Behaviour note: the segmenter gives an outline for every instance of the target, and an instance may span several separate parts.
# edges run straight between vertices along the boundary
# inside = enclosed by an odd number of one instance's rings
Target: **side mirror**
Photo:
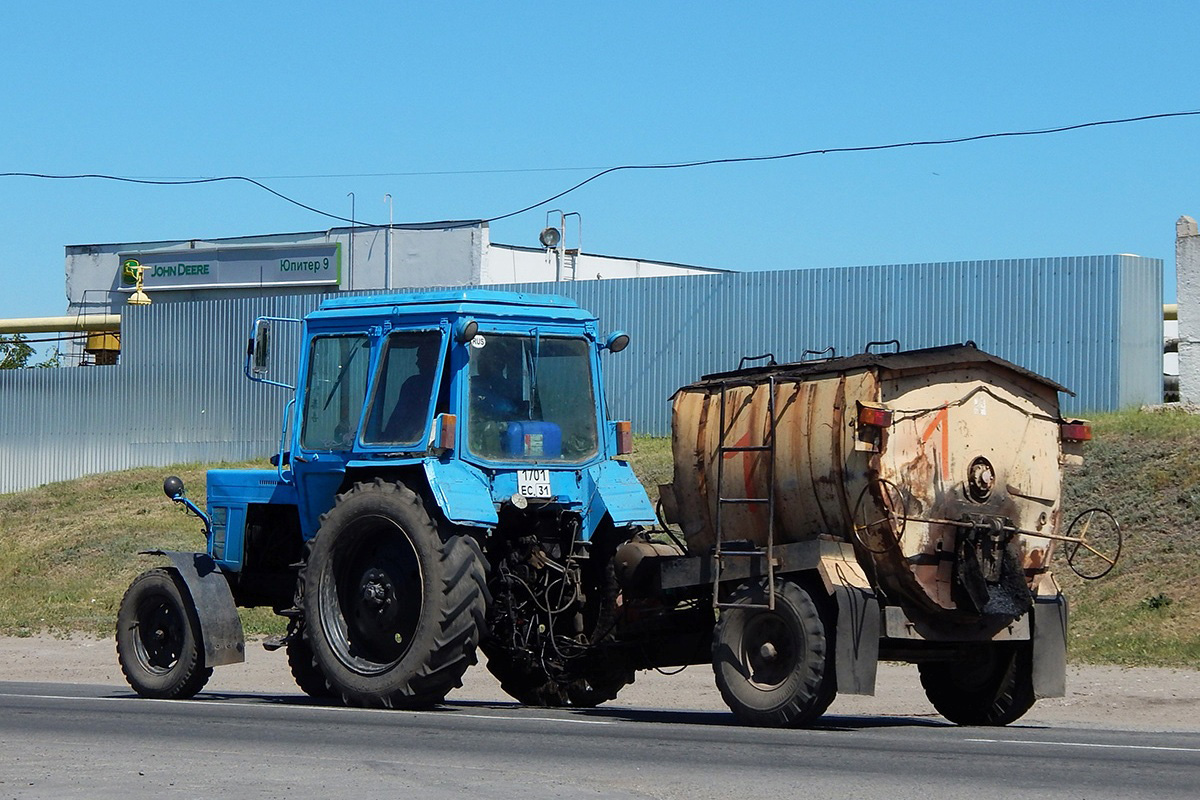
[[[254,338],[251,343],[250,352],[252,359],[252,372],[254,376],[264,377],[268,374],[269,356],[270,324],[267,319],[259,319],[256,323]]]

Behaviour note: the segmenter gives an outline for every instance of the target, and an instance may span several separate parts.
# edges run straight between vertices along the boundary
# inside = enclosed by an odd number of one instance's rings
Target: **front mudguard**
[[[227,580],[217,564],[207,554],[157,550],[150,550],[141,554],[163,556],[169,559],[174,569],[183,579],[199,621],[205,656],[204,666],[211,667],[243,662],[245,649],[243,630],[234,599]]]

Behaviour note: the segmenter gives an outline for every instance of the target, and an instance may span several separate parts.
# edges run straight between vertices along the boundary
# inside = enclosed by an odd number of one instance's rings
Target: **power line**
[[[547,198],[514,211],[473,222],[445,222],[446,227],[460,227],[484,222],[489,223],[519,215],[555,201],[602,177],[619,171],[684,169],[716,165],[775,161],[838,153],[859,153],[917,147],[942,146],[994,139],[1048,135],[1098,127],[1200,115],[1200,111],[1192,110],[1101,120],[1041,129],[996,132],[949,138],[911,141],[876,145],[828,147],[772,155],[730,157],[672,163],[619,165],[600,170],[572,186]],[[287,202],[314,213],[336,220],[353,224],[369,224],[318,209],[294,199],[274,189],[257,179],[244,176],[229,176],[169,179],[165,178],[142,178],[91,173],[85,174],[63,175],[23,172],[3,172],[0,177],[21,177],[58,180],[98,179],[145,185],[190,185],[237,181],[249,183]],[[592,167],[565,167],[559,168],[350,174],[344,175],[275,176],[271,179],[350,177],[380,177],[549,172],[596,169]],[[439,222],[421,223],[421,225],[443,224]]]
[[[93,173],[64,175],[22,172],[0,172],[0,177],[21,177],[58,180],[97,179],[144,185],[192,185],[225,182],[246,182],[258,187],[287,202],[309,211],[337,220],[355,224],[365,224],[360,222],[312,207],[281,193],[259,181],[245,176],[230,176],[178,179],[151,179]]]
[[[611,167],[597,173],[567,189],[539,202],[513,212],[485,220],[489,223],[521,214],[552,202],[610,173],[626,170],[659,170],[688,168],[724,164],[772,161],[836,153],[866,152],[915,147],[948,145],[999,138],[1023,137],[1053,134],[1089,128],[1168,118],[1200,115],[1200,111],[1182,111],[1082,123],[1043,129],[999,132],[935,140],[921,140],[890,144],[825,148],[762,156],[722,158],[678,163],[650,165],[626,165]]]

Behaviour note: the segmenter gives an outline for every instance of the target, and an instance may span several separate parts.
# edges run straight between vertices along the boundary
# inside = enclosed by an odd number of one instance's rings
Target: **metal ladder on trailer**
[[[716,449],[717,467],[717,506],[715,526],[715,544],[713,552],[713,608],[766,609],[775,610],[775,569],[774,538],[775,516],[775,461],[776,427],[775,403],[776,389],[775,376],[771,374],[768,378],[768,423],[764,445],[726,445],[727,394],[732,385],[727,382],[720,386],[718,445]],[[720,601],[720,587],[725,558],[755,559],[764,556],[764,549],[731,549],[725,547],[723,519],[726,507],[737,506],[767,506],[767,540],[765,550],[767,573],[767,604],[730,603]],[[727,455],[737,453],[765,453],[767,472],[766,478],[767,496],[762,498],[742,497],[726,497],[722,495],[724,483],[724,465]]]

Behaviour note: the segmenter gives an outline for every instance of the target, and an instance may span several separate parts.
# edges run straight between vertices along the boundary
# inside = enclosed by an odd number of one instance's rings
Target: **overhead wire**
[[[785,153],[751,156],[728,157],[669,163],[618,165],[599,170],[585,179],[544,199],[507,213],[472,221],[436,221],[408,224],[425,226],[442,225],[448,228],[495,222],[517,216],[553,202],[603,177],[616,172],[682,169],[728,164],[766,162],[840,153],[876,152],[905,148],[952,145],[993,139],[1040,136],[1100,127],[1200,115],[1200,110],[1189,110],[1092,121],[1039,129],[996,132],[938,139],[917,140],[884,144],[817,148]],[[169,179],[163,178],[142,178],[95,173],[73,174],[54,174],[12,171],[0,173],[0,178],[17,177],[57,180],[97,179],[144,185],[192,185],[225,182],[245,182],[257,187],[293,205],[325,217],[354,225],[371,224],[321,210],[275,190],[260,180],[242,175]],[[368,177],[570,171],[586,167],[500,170],[411,172],[405,173],[374,173],[355,175],[276,176],[277,179],[344,177]]]

